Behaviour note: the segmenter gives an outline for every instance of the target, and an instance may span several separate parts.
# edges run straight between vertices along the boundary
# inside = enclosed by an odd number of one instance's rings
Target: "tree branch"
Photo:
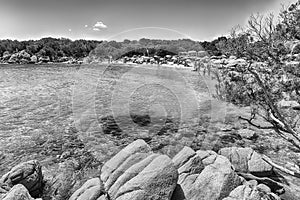
[[[275,168],[285,173],[295,177],[300,178],[300,173],[298,172],[293,171],[283,167],[275,163],[269,158],[263,155],[262,154],[262,159]]]
[[[251,125],[259,129],[274,129],[274,127],[272,126],[268,126],[264,127],[256,124],[252,122],[252,119],[248,119],[241,116],[239,116],[239,119],[246,121]]]

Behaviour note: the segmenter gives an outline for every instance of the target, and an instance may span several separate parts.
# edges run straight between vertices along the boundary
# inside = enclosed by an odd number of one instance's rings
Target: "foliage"
[[[300,103],[300,97],[299,93],[300,83],[299,62],[289,62],[290,56],[288,53],[292,51],[286,47],[286,42],[297,40],[300,26],[299,22],[300,2],[294,4],[280,14],[280,20],[276,25],[273,15],[264,16],[259,14],[253,15],[249,18],[247,30],[233,31],[230,38],[227,41],[217,44],[223,53],[245,58],[248,62],[247,66],[235,65],[219,71],[220,75],[221,97],[228,101],[238,105],[252,107],[251,118],[242,118],[252,125],[262,129],[274,129],[281,137],[290,142],[296,147],[300,149],[299,121],[300,117],[299,112],[292,106],[285,107],[281,106],[282,101],[289,102]],[[269,124],[264,126],[259,123],[262,119]]]
[[[29,54],[34,55],[45,56],[49,56],[51,60],[56,60],[57,58],[66,56],[71,57],[78,58],[82,58],[88,55],[90,51],[96,48],[102,41],[96,41],[78,40],[72,41],[68,39],[64,38],[57,39],[48,37],[50,38],[43,38],[39,40],[20,41],[14,40],[0,40],[0,55],[4,55],[3,54],[6,50],[10,53],[15,53],[25,49]]]
[[[49,56],[52,61],[64,57],[82,58],[87,56],[103,58],[107,58],[111,57],[116,59],[126,55],[159,55],[163,56],[167,54],[172,55],[178,54],[179,52],[196,51],[207,51],[212,55],[220,55],[220,52],[215,45],[220,41],[227,39],[225,37],[221,37],[211,42],[202,42],[194,41],[189,39],[167,40],[149,39],[143,38],[138,41],[134,40],[131,41],[127,39],[121,42],[113,41],[100,41],[78,40],[73,41],[69,39],[63,38],[58,39],[49,37],[47,38],[43,38],[39,40],[20,41],[14,40],[0,40],[0,55],[3,55],[7,50],[10,54],[25,50],[31,55],[44,56]]]
[[[296,2],[298,3],[291,4],[289,8],[283,8],[283,10],[280,14],[280,17],[282,21],[276,27],[279,34],[279,35],[287,40],[300,40],[300,14],[299,5],[300,1]]]
[[[165,40],[147,39],[143,38],[138,41],[134,40],[132,41],[128,40],[124,40],[123,42],[110,41],[106,41],[97,46],[91,53],[90,55],[96,56],[102,58],[106,58],[111,57],[115,59],[125,56],[140,55],[150,56],[151,55],[164,55],[168,54],[173,55],[183,51],[203,51],[204,49],[200,42],[194,41],[189,39],[169,40]]]
[[[219,56],[222,55],[222,51],[221,50],[219,50],[223,48],[218,48],[218,45],[224,43],[226,43],[227,39],[227,38],[223,36],[221,37],[220,37],[210,42],[206,41],[205,41],[201,43],[205,51],[209,53],[209,55],[215,56]]]

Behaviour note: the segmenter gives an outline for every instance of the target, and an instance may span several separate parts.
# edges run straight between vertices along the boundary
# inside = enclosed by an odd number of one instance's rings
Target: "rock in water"
[[[247,173],[249,172],[258,176],[267,176],[272,174],[273,170],[272,166],[262,159],[262,156],[250,148],[244,148],[230,147],[228,148],[224,148],[219,151],[219,154],[224,156],[228,158],[238,172],[243,172]]]
[[[76,191],[74,193],[70,198],[69,200],[96,200],[102,195],[104,195],[104,187],[102,183],[99,178],[94,178],[85,182],[83,186]]]
[[[168,156],[156,154],[152,152],[149,145],[142,140],[137,140],[130,144],[107,162],[103,167],[101,171],[101,179],[103,182],[107,194],[111,200],[151,200],[169,200],[176,186],[178,175],[177,171],[172,161]]]
[[[31,197],[27,189],[21,184],[16,184],[18,185],[13,186],[11,190],[4,196],[2,200],[33,200],[35,199]]]
[[[230,192],[236,187],[241,184],[241,180],[234,170],[231,164],[227,158],[223,156],[218,155],[212,151],[200,151],[194,152],[190,147],[184,147],[184,149],[176,155],[173,159],[173,161],[178,170],[179,175],[178,184],[174,193],[171,200],[182,200],[186,199],[191,200],[207,200],[205,199],[216,200],[221,199],[229,195]]]
[[[35,160],[25,162],[18,165],[14,167],[0,179],[0,183],[8,185],[9,187],[13,187],[14,185],[21,184],[25,186],[33,198],[34,197],[38,197],[40,194],[42,190],[43,178],[41,168],[41,166],[39,162]]]

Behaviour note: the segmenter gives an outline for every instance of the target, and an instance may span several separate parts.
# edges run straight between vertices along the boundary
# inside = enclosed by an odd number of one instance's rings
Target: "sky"
[[[279,12],[282,4],[287,5],[296,1],[280,0],[0,0],[0,39],[16,39],[20,40],[37,39],[44,37],[52,37],[59,38],[63,37],[73,39],[115,40],[120,41],[127,39],[138,39],[142,38],[161,39],[169,39],[188,38],[199,41],[211,40],[229,33],[232,27],[239,25],[245,25],[249,16],[254,13],[266,13],[273,12],[276,16]]]

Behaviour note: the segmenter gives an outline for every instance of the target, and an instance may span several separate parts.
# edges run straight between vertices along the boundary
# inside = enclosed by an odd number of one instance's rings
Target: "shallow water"
[[[141,138],[148,142],[154,150],[162,151],[172,155],[178,148],[193,141],[202,125],[215,114],[211,100],[211,91],[206,83],[196,72],[192,72],[188,69],[178,69],[154,66],[83,65],[79,66],[53,65],[31,65],[21,66],[5,65],[0,67],[0,152],[5,158],[0,161],[2,168],[13,165],[21,161],[32,159],[44,160],[63,153],[64,149],[61,141],[71,133],[75,135],[84,142],[86,148],[94,153],[96,157],[102,160],[112,155],[133,140]],[[49,140],[53,142],[48,146]],[[171,148],[179,144],[177,148]]]

